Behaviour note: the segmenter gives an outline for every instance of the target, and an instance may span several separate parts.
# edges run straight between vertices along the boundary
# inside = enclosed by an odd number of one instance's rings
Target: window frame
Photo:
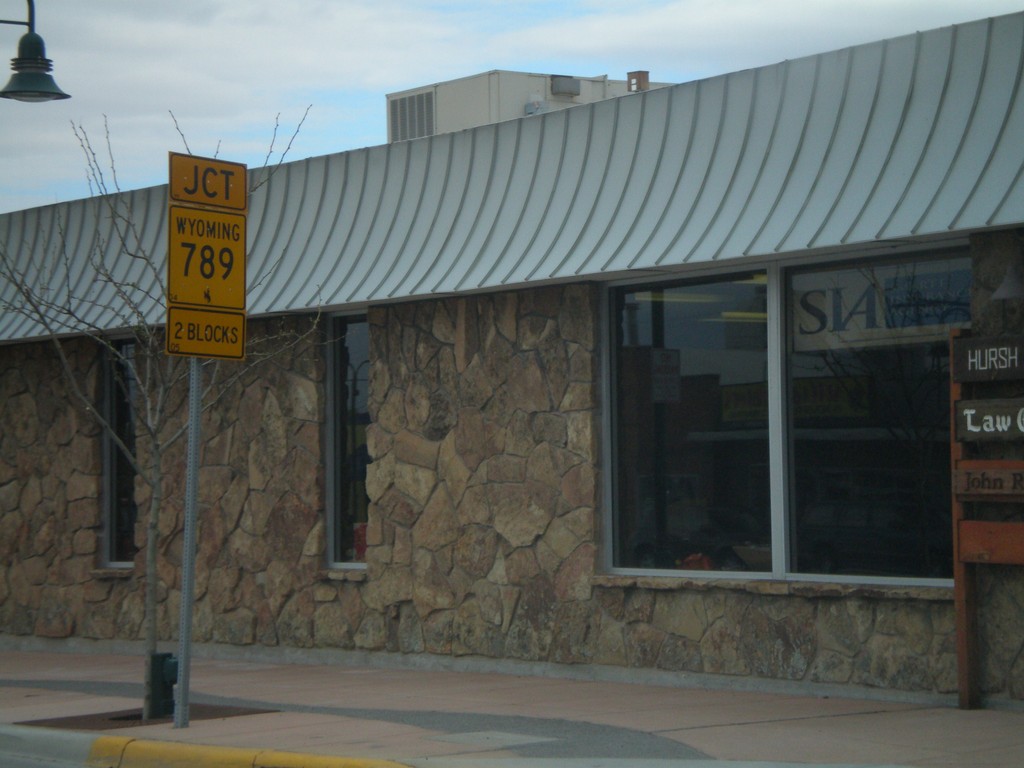
[[[325,543],[324,552],[325,564],[329,569],[346,570],[366,570],[366,562],[342,559],[337,544],[346,487],[337,470],[343,457],[349,426],[347,415],[347,403],[341,403],[340,399],[348,394],[347,388],[342,386],[340,378],[341,366],[347,364],[339,347],[343,344],[348,324],[357,322],[365,325],[369,343],[369,323],[365,313],[333,315],[326,318],[323,342],[325,353],[325,424],[324,435],[325,499]],[[370,359],[368,350],[366,363],[367,377]]]
[[[100,404],[102,419],[106,425],[101,435],[102,486],[101,490],[102,534],[101,558],[103,567],[113,569],[130,569],[134,567],[134,556],[139,551],[134,542],[139,510],[133,492],[129,516],[133,518],[131,547],[134,551],[131,560],[118,559],[116,555],[118,528],[115,522],[121,515],[118,488],[129,480],[121,474],[128,473],[134,489],[136,473],[130,462],[121,455],[121,451],[111,432],[118,432],[124,415],[133,426],[130,435],[117,434],[133,451],[137,437],[134,427],[135,407],[130,394],[126,394],[118,383],[118,368],[137,380],[135,368],[127,363],[128,358],[135,359],[136,345],[134,339],[116,339],[104,343],[101,349],[101,389]],[[129,409],[126,415],[120,412],[121,407]]]
[[[859,266],[881,266],[913,261],[949,260],[971,255],[967,242],[954,242],[931,247],[868,256],[860,255],[843,258],[802,258],[780,263],[749,262],[724,268],[694,270],[693,274],[676,274],[660,280],[647,278],[611,283],[603,293],[600,309],[602,333],[602,449],[610,471],[604,472],[602,530],[610,532],[601,543],[601,566],[606,574],[628,576],[652,576],[694,580],[735,579],[746,581],[822,582],[839,584],[908,587],[950,587],[953,578],[913,576],[891,576],[799,573],[792,568],[791,481],[793,462],[789,420],[790,381],[787,364],[789,349],[788,283],[790,271],[843,269]],[[619,384],[616,378],[618,348],[616,307],[620,293],[644,286],[664,286],[716,281],[758,270],[767,272],[767,353],[769,487],[771,533],[771,571],[757,572],[645,569],[615,565],[615,536],[618,529],[616,484],[618,462],[616,398]]]
[[[665,569],[615,565],[616,550],[621,544],[621,519],[617,513],[617,501],[620,497],[619,481],[618,442],[619,389],[621,385],[617,378],[620,367],[618,359],[620,335],[616,314],[622,306],[622,296],[634,289],[668,292],[676,288],[705,288],[712,292],[715,286],[730,283],[735,279],[767,274],[767,267],[763,265],[742,265],[729,270],[702,271],[693,275],[677,276],[667,280],[632,281],[617,285],[606,293],[607,299],[601,310],[607,314],[602,325],[607,331],[602,359],[607,361],[607,371],[603,378],[606,382],[613,381],[606,391],[603,402],[607,403],[607,428],[603,431],[616,445],[605,444],[609,451],[605,455],[614,457],[606,476],[610,493],[604,506],[611,516],[606,518],[604,530],[611,532],[607,545],[604,562],[612,573],[687,575],[692,574],[713,575],[717,578],[770,578],[775,571],[771,568],[759,571]],[[765,430],[764,448],[769,460],[771,455],[770,431]],[[770,481],[766,491],[770,500],[771,488]],[[766,334],[771,317],[765,319]]]

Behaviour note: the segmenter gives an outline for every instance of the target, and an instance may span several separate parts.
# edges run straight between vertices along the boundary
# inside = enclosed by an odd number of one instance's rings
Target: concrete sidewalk
[[[631,671],[462,661],[444,667],[426,657],[277,653],[290,664],[260,658],[193,658],[190,705],[209,714],[178,730],[170,722],[105,728],[94,732],[13,724],[139,709],[143,658],[137,646],[120,653],[110,646],[56,643],[36,651],[0,642],[0,764],[6,750],[63,749],[71,766],[80,750],[101,743],[121,757],[94,764],[129,768],[171,765],[357,767],[384,761],[420,768],[477,768],[659,766],[738,768],[745,766],[811,765],[1018,768],[1024,764],[1024,710],[960,710],[953,699],[841,698],[828,689],[736,690],[741,681],[634,672],[643,683],[624,682]],[[344,663],[309,663],[340,658]]]

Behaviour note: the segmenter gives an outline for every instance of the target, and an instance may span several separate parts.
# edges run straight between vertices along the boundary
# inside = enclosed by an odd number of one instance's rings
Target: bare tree
[[[143,720],[152,717],[154,688],[149,660],[158,648],[157,602],[160,514],[165,502],[165,461],[169,449],[186,434],[188,423],[181,415],[187,390],[189,359],[166,354],[162,310],[165,292],[165,254],[145,245],[133,206],[133,197],[119,187],[109,131],[105,122],[106,160],[102,162],[86,130],[80,125],[71,126],[85,155],[90,188],[94,194],[95,238],[86,245],[69,243],[63,221],[56,246],[47,253],[10,253],[0,246],[0,279],[9,285],[0,292],[0,311],[20,315],[35,332],[29,335],[50,341],[70,393],[132,467],[136,478],[135,497],[145,501],[144,641],[146,656]],[[291,351],[316,332],[318,317],[301,327],[280,323],[248,345],[245,362],[206,360],[202,361],[202,409],[211,409],[253,366]],[[95,399],[88,366],[78,365],[69,351],[69,339],[90,338],[111,369],[121,373],[111,379],[119,397],[131,404],[136,440],[129,440]],[[262,172],[254,186],[263,185],[284,160],[308,113],[308,107],[275,165],[271,163],[279,126],[277,120]],[[279,265],[273,264],[250,280],[250,289],[271,274]]]

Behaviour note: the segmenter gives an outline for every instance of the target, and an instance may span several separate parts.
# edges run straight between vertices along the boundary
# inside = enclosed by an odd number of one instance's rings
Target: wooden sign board
[[[1012,337],[977,338],[963,337],[954,339],[953,346],[952,374],[954,381],[961,382],[1016,380],[1024,379],[1024,336]]]
[[[1024,441],[1024,399],[1000,399],[959,401],[955,403],[955,439],[962,442],[1001,442]]]
[[[970,520],[960,520],[957,527],[959,547],[958,554],[960,562],[1012,565],[1024,565],[1024,523],[1005,523]]]
[[[980,467],[974,468],[957,468],[954,472],[954,493],[963,500],[990,500],[995,501],[1024,499],[1024,468],[1012,469],[997,467]]]

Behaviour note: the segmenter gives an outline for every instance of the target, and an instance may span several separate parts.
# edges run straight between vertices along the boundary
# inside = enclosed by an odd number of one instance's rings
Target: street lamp
[[[27,0],[28,10],[28,21],[21,21],[0,19],[0,24],[10,24],[28,27],[28,32],[19,39],[17,57],[12,59],[12,68],[14,72],[7,84],[0,93],[0,97],[27,102],[39,102],[71,98],[57,86],[50,73],[53,64],[45,55],[45,48],[43,38],[35,33],[35,13],[33,0]]]

